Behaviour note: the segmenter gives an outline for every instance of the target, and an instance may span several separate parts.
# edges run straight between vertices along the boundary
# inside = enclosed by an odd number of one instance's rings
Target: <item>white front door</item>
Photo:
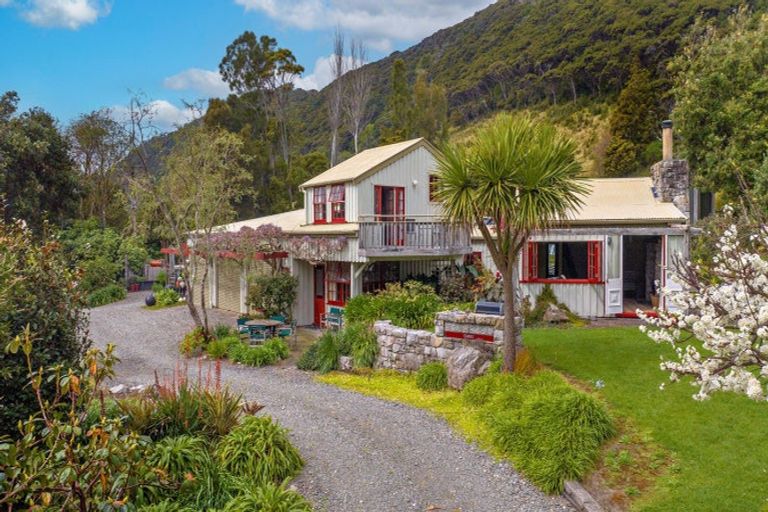
[[[682,290],[682,286],[675,277],[676,271],[675,263],[678,258],[683,258],[687,257],[687,253],[686,240],[684,235],[667,235],[663,237],[663,256],[664,254],[662,273],[663,278],[661,304],[662,309],[669,311],[675,311],[677,308],[667,300],[668,293],[664,293],[664,291],[671,293]]]
[[[622,264],[622,237],[619,235],[607,235],[605,243],[605,310],[606,316],[616,315],[623,312]]]

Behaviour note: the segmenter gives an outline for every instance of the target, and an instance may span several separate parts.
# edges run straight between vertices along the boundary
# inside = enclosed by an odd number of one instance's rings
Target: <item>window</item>
[[[387,283],[391,283],[400,282],[400,262],[395,261],[391,262],[378,261],[367,267],[363,275],[363,293],[370,293],[385,289]]]
[[[523,256],[523,282],[543,282],[584,283],[600,283],[602,278],[601,241],[583,242],[529,242]]]
[[[332,305],[340,306],[344,306],[350,295],[350,263],[331,262],[327,264],[327,302]]]
[[[326,187],[315,187],[313,191],[314,223],[326,223]]]
[[[345,222],[345,184],[340,184],[331,186],[330,198],[329,198],[331,205],[331,218],[332,222],[341,223]]]
[[[438,175],[430,174],[429,177],[429,199],[431,203],[437,201],[437,196],[436,196],[438,185]]]

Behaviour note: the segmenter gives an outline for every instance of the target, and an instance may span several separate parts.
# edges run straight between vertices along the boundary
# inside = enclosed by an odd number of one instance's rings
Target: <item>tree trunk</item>
[[[504,303],[504,321],[503,344],[503,368],[505,372],[513,372],[516,358],[516,341],[518,333],[517,330],[518,325],[516,321],[516,287],[514,281],[514,273],[513,269],[509,269],[502,275],[503,281]]]

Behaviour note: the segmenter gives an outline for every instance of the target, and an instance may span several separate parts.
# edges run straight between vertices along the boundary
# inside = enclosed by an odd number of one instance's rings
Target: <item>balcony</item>
[[[367,215],[360,218],[359,227],[359,254],[368,257],[431,256],[450,256],[471,253],[470,231],[465,227],[448,223],[435,216]]]

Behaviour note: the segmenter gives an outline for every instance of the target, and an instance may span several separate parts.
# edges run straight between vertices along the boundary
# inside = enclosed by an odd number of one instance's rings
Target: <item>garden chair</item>
[[[274,314],[276,315],[271,315],[270,318],[272,320],[278,321],[284,324],[285,324],[287,319],[286,318],[284,315],[280,314]]]
[[[326,327],[331,329],[338,330],[342,328],[343,320],[343,309],[336,307],[330,307],[328,313],[323,316],[323,322]]]
[[[293,334],[293,330],[292,327],[288,326],[283,326],[285,327],[279,327],[276,332],[277,336],[283,338],[289,337]]]
[[[260,343],[266,340],[266,333],[265,329],[261,326],[248,326],[249,332],[249,339],[251,343]]]

